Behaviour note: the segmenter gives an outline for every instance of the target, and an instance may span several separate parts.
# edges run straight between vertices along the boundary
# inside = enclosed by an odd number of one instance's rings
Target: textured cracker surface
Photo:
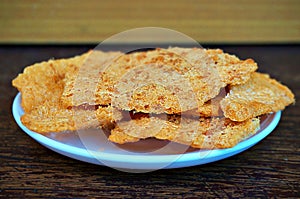
[[[292,92],[285,86],[275,80],[270,78],[268,74],[252,73],[250,80],[244,84],[240,85],[230,86],[230,92],[221,102],[221,107],[224,113],[225,117],[229,118],[234,121],[243,121],[266,113],[275,112],[282,110],[287,106],[295,102],[294,96]]]
[[[220,90],[228,84],[239,84],[243,83],[249,79],[251,73],[257,69],[256,63],[250,59],[243,61],[238,59],[236,56],[227,54],[218,49],[210,50],[206,50],[198,48],[170,48],[168,49],[158,49],[151,51],[143,52],[139,52],[123,55],[117,52],[113,53],[91,52],[83,68],[67,75],[65,79],[66,85],[62,100],[66,106],[77,106],[82,104],[99,105],[110,105],[125,110],[134,110],[139,112],[152,113],[166,113],[170,114],[188,111],[199,108],[199,113],[203,110],[202,106],[208,101],[217,96]]]
[[[112,63],[114,59],[119,59],[117,58],[123,54],[120,52],[104,52],[96,50],[89,52],[79,67],[75,68],[67,68],[68,70],[64,79],[65,85],[64,91],[62,97],[62,101],[66,107],[79,106],[84,104],[93,105],[109,105],[111,101],[111,95],[107,85],[103,85],[102,74],[106,69]],[[106,88],[106,92],[102,92],[98,97],[95,97],[97,86]]]
[[[214,118],[206,119],[202,118],[198,120],[176,116],[172,116],[169,118],[149,117],[144,117],[134,120],[119,122],[115,128],[111,131],[111,135],[109,136],[109,140],[116,143],[123,144],[129,142],[136,142],[141,139],[153,137],[164,140],[168,140],[187,145],[189,145],[195,148],[209,149],[220,148],[229,148],[235,146],[236,144],[257,132],[260,124],[258,118],[254,118],[243,122],[234,122],[224,118]]]
[[[40,133],[56,132],[60,132],[68,130],[73,131],[81,129],[103,127],[110,127],[114,121],[112,115],[113,109],[106,107],[100,107],[95,110],[74,110],[64,109],[58,106],[54,105],[39,105],[34,110],[29,113],[25,113],[21,118],[22,123],[28,128],[33,131]]]
[[[35,64],[31,66],[26,67],[23,72],[16,77],[12,82],[13,86],[17,88],[22,94],[22,107],[25,112],[29,112],[36,106],[41,104],[45,101],[55,103],[57,102],[57,98],[53,97],[61,94],[61,90],[64,88],[64,84],[61,80],[64,78],[67,71],[80,66],[84,61],[87,55],[88,54],[83,54],[83,55],[68,59],[51,60]]]
[[[114,120],[113,118],[118,118],[122,116],[111,107],[89,107],[89,110],[77,108],[75,109],[67,109],[60,100],[64,89],[64,78],[66,73],[72,69],[77,70],[83,62],[87,55],[86,53],[84,55],[69,59],[53,60],[32,65],[26,68],[23,73],[13,80],[13,85],[18,88],[22,95],[22,107],[25,113],[21,118],[22,123],[28,128],[32,130],[40,133],[55,132],[59,132],[67,130],[76,130],[82,128],[99,127],[110,126]]]
[[[184,112],[181,113],[182,116],[187,117],[208,117],[223,116],[223,112],[220,105],[221,100],[226,96],[226,91],[225,89],[221,89],[220,93],[214,98],[206,102],[201,106],[200,106],[196,109],[191,110]]]
[[[168,49],[157,49],[152,51],[137,53],[130,56],[138,57],[139,61],[138,65],[130,65],[130,70],[127,70],[123,77],[116,82],[115,89],[115,95],[113,96],[112,105],[124,110],[135,110],[139,112],[152,113],[165,113],[172,114],[194,109],[204,104],[205,102],[214,97],[219,93],[220,88],[226,85],[221,81],[216,68],[203,49],[193,58],[199,60],[197,64],[192,64],[182,56],[180,56]],[[118,66],[113,70],[118,70],[119,67]]]
[[[247,81],[252,73],[257,69],[257,65],[253,60],[249,59],[244,61],[240,60],[235,56],[224,53],[220,49],[212,50],[206,50],[198,48],[170,48],[166,50],[162,49],[157,49],[153,51],[138,53],[132,56],[139,57],[141,66],[126,66],[130,69],[117,84],[115,87],[116,91],[112,103],[112,105],[125,110],[135,110],[139,112],[152,113],[166,113],[171,114],[183,112],[199,108],[200,114],[204,109],[207,113],[207,106],[203,107],[204,103],[213,98],[219,93],[220,89],[224,87],[228,84],[241,84]],[[134,60],[128,62],[137,64]]]
[[[217,65],[218,71],[220,76],[224,83],[228,84],[229,85],[233,85],[242,84],[249,80],[252,73],[258,69],[257,63],[256,63],[251,59],[241,60],[237,57],[235,55],[231,55],[227,53],[224,53],[222,50],[218,49],[209,49],[205,51]]]

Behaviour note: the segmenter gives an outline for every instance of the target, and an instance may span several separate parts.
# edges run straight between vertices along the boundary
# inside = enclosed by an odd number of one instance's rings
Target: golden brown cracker
[[[85,68],[88,74],[87,76],[84,71],[79,74],[67,76],[66,81],[65,91],[62,98],[64,103],[68,106],[80,105],[84,103],[92,105],[96,104],[107,105],[111,103],[118,108],[126,110],[134,110],[143,112],[162,113],[166,113],[170,114],[183,112],[201,107],[204,103],[217,95],[220,89],[228,84],[236,84],[245,82],[257,67],[256,63],[249,59],[245,61],[241,61],[235,56],[224,53],[220,50],[206,50],[198,48],[170,48],[168,49],[158,49],[146,52],[139,52],[123,55],[117,54],[112,57],[120,57],[107,65],[103,66],[95,64],[95,59],[99,63],[109,59],[110,53],[103,54],[91,53],[95,58],[91,57]],[[74,82],[77,82],[77,89],[74,88]]]
[[[205,51],[213,60],[217,66],[219,74],[224,82],[229,85],[233,85],[242,84],[249,80],[252,73],[257,70],[258,66],[257,67],[257,63],[255,63],[253,59],[240,60],[239,58],[234,55],[229,55],[231,54],[225,53],[219,49],[209,49]]]
[[[17,78],[13,80],[13,85],[18,88],[22,95],[22,106],[25,112],[21,119],[22,123],[31,130],[41,133],[54,132],[59,132],[67,130],[74,130],[84,128],[99,127],[108,126],[121,116],[116,110],[109,106],[105,107],[77,107],[73,109],[66,108],[61,101],[61,97],[64,90],[64,77],[71,70],[75,71],[79,69],[86,58],[87,54],[69,59],[55,60],[51,60],[47,62],[44,62],[30,66],[25,69],[23,74],[20,74]]]
[[[212,113],[207,110],[212,107],[203,104],[213,98],[219,93],[220,89],[226,86],[226,84],[238,84],[246,82],[257,68],[257,64],[253,60],[249,59],[243,61],[232,55],[227,54],[218,49],[214,50],[206,50],[198,48],[170,48],[168,49],[157,49],[152,51],[136,53],[132,55],[126,55],[125,62],[120,62],[112,65],[112,71],[121,71],[117,69],[127,61],[125,68],[118,78],[123,77],[116,82],[109,84],[111,85],[115,84],[115,91],[113,96],[112,105],[125,110],[134,110],[138,112],[153,113],[159,114],[162,113],[174,114],[198,109],[198,113],[205,112],[203,115],[220,115],[220,109]],[[215,104],[213,108],[218,109]]]
[[[197,65],[197,64],[201,63],[201,58],[198,57],[199,54],[205,53],[216,66],[220,77],[225,84],[236,85],[245,83],[249,79],[251,74],[256,71],[258,67],[256,63],[252,59],[240,60],[237,56],[226,53],[219,49],[213,49],[191,48],[180,48],[176,47],[167,49],[174,52],[183,57],[193,65]]]
[[[196,109],[191,110],[184,112],[181,113],[182,116],[189,117],[210,117],[223,116],[223,111],[221,110],[220,103],[222,99],[226,96],[226,89],[224,88],[225,89],[221,89],[220,93],[214,98],[206,102],[201,106],[200,106]]]
[[[70,109],[65,109],[61,107],[54,105],[51,106],[47,105],[40,105],[30,112],[24,114],[21,118],[22,123],[29,129],[39,133],[60,132],[69,130],[72,131],[89,128],[97,128],[99,127],[110,128],[117,119],[118,121],[121,117],[121,113],[116,111],[111,107],[93,107],[89,110],[90,109],[82,109],[78,108]]]
[[[157,49],[152,51],[136,53],[133,55],[129,55],[129,60],[135,58],[139,60],[139,63],[134,62],[130,62],[126,66],[129,70],[124,70],[124,74],[115,82],[114,93],[112,101],[112,105],[124,110],[134,110],[138,112],[153,113],[165,113],[172,114],[194,109],[204,104],[204,103],[218,94],[220,89],[226,85],[219,78],[217,70],[210,61],[209,57],[203,51],[192,58],[198,60],[197,64],[192,65],[182,57],[169,50],[161,49]],[[111,71],[120,70],[117,63]]]
[[[75,70],[69,70],[64,80],[65,84],[64,93],[63,91],[62,100],[63,104],[67,107],[75,106],[79,106],[83,104],[96,105],[109,105],[111,100],[111,95],[107,85],[102,81],[102,74],[115,58],[116,59],[123,54],[120,52],[104,52],[96,50],[90,52],[82,64]],[[105,88],[105,92],[100,93],[97,98],[96,95],[95,97],[97,86]]]
[[[64,78],[67,68],[71,68],[76,67],[84,61],[86,54],[81,56],[77,56],[73,58],[66,59],[52,60],[45,62],[38,63],[31,66],[26,67],[23,73],[19,74],[12,82],[13,86],[17,88],[22,94],[22,107],[25,112],[29,112],[36,106],[43,103],[46,100],[50,100],[56,103],[56,98],[51,97],[59,95],[65,84],[60,80]]]
[[[119,122],[115,128],[111,131],[111,135],[109,136],[109,140],[116,143],[123,144],[129,142],[135,142],[141,139],[152,137],[159,139],[172,141],[191,146],[195,148],[209,149],[220,148],[229,148],[234,146],[251,135],[257,132],[259,128],[259,119],[255,118],[242,122],[234,122],[224,118],[213,118],[207,119],[201,118],[198,120],[173,115],[171,118],[148,117],[144,117],[134,120]]]
[[[285,86],[281,84],[274,79],[272,79],[266,74],[257,73],[257,72],[252,74],[250,79],[244,84],[240,85],[230,86],[230,91],[228,95],[221,101],[221,107],[224,113],[225,117],[229,118],[234,121],[242,121],[264,114],[272,112],[276,112],[283,109],[287,106],[291,104],[295,101],[293,93]]]

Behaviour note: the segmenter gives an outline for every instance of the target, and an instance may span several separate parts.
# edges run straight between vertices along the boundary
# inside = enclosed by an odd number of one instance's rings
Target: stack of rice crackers
[[[295,101],[293,93],[285,86],[265,74],[257,72],[258,66],[252,59],[241,60],[235,56],[225,53],[219,49],[185,48],[174,47],[166,49],[158,49],[128,53],[116,52],[105,52],[93,50],[82,55],[67,59],[51,60],[26,67],[23,73],[14,79],[12,83],[21,93],[22,99],[21,105],[25,113],[21,118],[22,123],[31,130],[42,134],[52,132],[62,133],[66,131],[75,131],[80,129],[101,128],[110,130],[108,138],[111,142],[122,144],[130,142],[136,142],[142,139],[152,138],[171,141],[201,149],[229,148],[234,146],[241,141],[256,133],[260,127],[260,116],[281,110]]]

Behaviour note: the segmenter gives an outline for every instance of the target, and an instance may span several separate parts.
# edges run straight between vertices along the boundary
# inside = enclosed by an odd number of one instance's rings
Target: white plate
[[[92,133],[86,133],[83,135],[91,137],[82,137],[82,135],[73,132],[55,133],[50,133],[46,135],[41,135],[30,130],[21,123],[20,118],[24,113],[21,107],[21,96],[19,92],[14,100],[12,108],[13,114],[16,121],[23,131],[44,146],[58,153],[75,159],[99,165],[109,166],[120,170],[134,172],[142,172],[160,169],[165,169],[185,167],[204,164],[220,160],[237,154],[251,147],[263,139],[274,130],[280,120],[281,112],[274,113],[261,118],[261,129],[254,135],[236,145],[235,147],[227,149],[199,150],[189,148],[182,152],[168,150],[159,150],[159,148],[164,148],[168,142],[149,139],[132,144],[121,145],[117,145],[107,142],[107,139],[100,139]],[[182,148],[183,145],[173,143],[170,149],[178,148]]]

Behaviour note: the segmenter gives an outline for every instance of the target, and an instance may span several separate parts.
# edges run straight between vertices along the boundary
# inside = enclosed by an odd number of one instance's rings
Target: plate
[[[261,117],[261,124],[260,129],[256,134],[241,142],[232,148],[224,149],[203,150],[188,148],[183,148],[184,145],[151,139],[147,139],[136,143],[121,145],[114,144],[103,139],[103,132],[99,138],[99,132],[92,131],[83,133],[74,132],[50,133],[43,135],[37,133],[30,130],[23,125],[19,118],[24,114],[21,104],[21,94],[19,92],[14,99],[12,109],[13,115],[20,128],[31,137],[44,146],[56,152],[65,156],[89,163],[111,167],[120,170],[130,172],[145,172],[160,169],[166,169],[186,167],[205,164],[223,159],[237,154],[248,149],[263,139],[272,132],[279,122],[281,116],[281,112],[274,113]],[[168,146],[167,150],[159,150],[165,148]],[[175,149],[184,149],[182,150],[173,150]]]

